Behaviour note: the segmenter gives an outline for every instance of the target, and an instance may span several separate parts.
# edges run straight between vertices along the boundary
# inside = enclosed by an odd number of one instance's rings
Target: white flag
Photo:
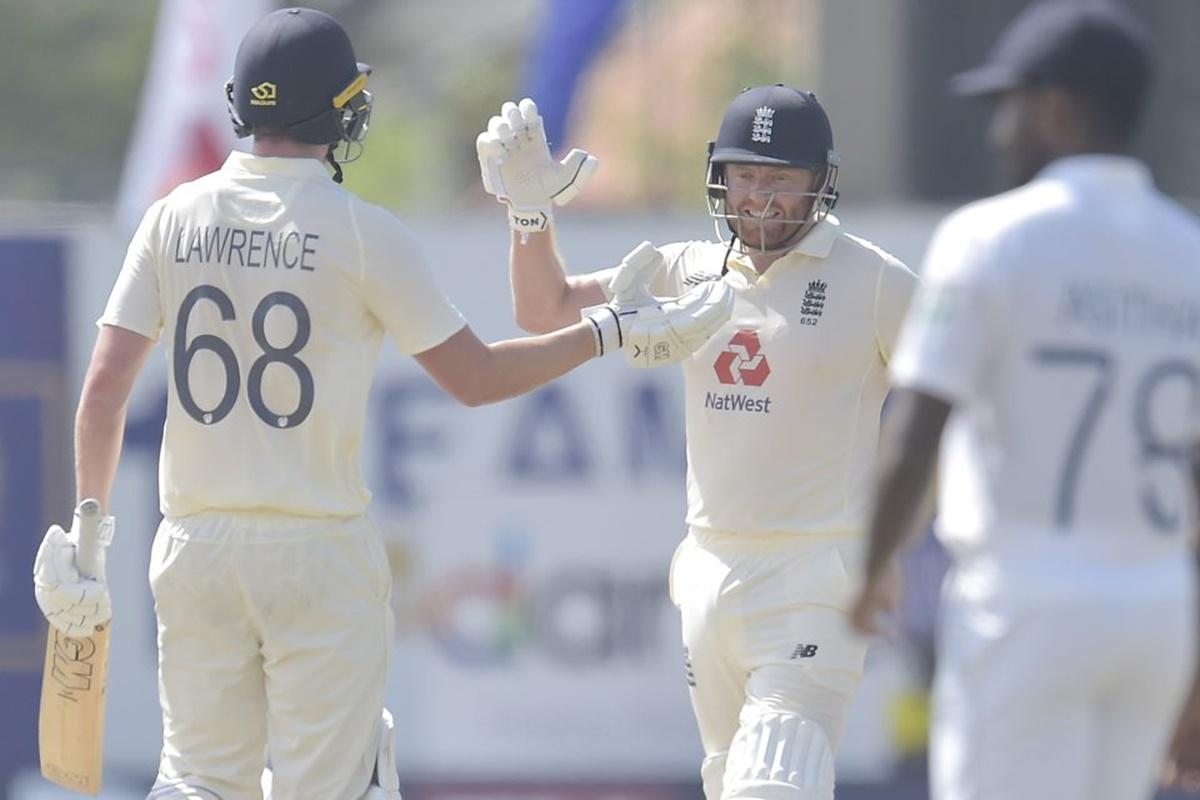
[[[276,7],[270,0],[161,0],[153,47],[141,95],[139,113],[126,157],[117,204],[118,223],[128,232],[134,229],[149,206],[179,184],[217,169],[238,141],[233,134],[226,107],[223,84],[232,75],[237,46],[249,26]]]

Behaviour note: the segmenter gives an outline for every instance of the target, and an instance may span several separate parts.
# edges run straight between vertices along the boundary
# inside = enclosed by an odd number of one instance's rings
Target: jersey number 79
[[[1048,369],[1087,369],[1093,373],[1093,383],[1081,416],[1071,437],[1061,470],[1056,493],[1054,517],[1057,526],[1065,530],[1072,522],[1076,490],[1081,470],[1085,464],[1088,445],[1111,394],[1117,370],[1113,357],[1104,350],[1092,348],[1041,347],[1033,353],[1034,361]],[[1166,381],[1173,379],[1184,381],[1191,392],[1193,407],[1200,390],[1200,375],[1191,363],[1178,359],[1168,359],[1152,366],[1140,377],[1135,388],[1133,424],[1143,468],[1161,461],[1185,466],[1192,442],[1168,441],[1156,431],[1151,414],[1155,396]],[[1152,487],[1146,485],[1141,492],[1141,509],[1146,519],[1158,530],[1171,533],[1179,528],[1180,515],[1165,507]]]

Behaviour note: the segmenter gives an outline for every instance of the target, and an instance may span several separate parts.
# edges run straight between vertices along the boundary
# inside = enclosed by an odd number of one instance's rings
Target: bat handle
[[[102,517],[100,504],[97,500],[89,498],[81,501],[77,509],[79,524],[76,554],[76,565],[81,575],[86,578],[92,578],[96,577],[98,555],[99,551],[99,530]]]

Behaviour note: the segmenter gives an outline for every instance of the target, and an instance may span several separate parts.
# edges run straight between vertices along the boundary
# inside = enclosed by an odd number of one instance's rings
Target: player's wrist
[[[508,207],[509,226],[514,232],[526,235],[548,231],[552,221],[551,205],[542,206]]]
[[[584,320],[589,323],[592,330],[596,357],[601,357],[609,353],[618,351],[623,345],[623,334],[617,309],[609,304],[583,309]]]

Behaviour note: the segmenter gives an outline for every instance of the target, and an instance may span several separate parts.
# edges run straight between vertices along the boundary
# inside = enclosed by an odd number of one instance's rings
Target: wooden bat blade
[[[42,775],[52,782],[70,790],[91,795],[98,794],[101,788],[105,707],[109,642],[109,625],[103,624],[87,637],[70,637],[51,625],[48,630],[39,713],[39,750]],[[91,576],[97,529],[100,521],[99,503],[85,500],[80,506],[80,540],[88,562],[82,574]]]
[[[48,633],[39,714],[39,745],[41,773],[49,780],[65,788],[91,795],[97,794],[101,788],[109,632],[108,625],[99,627],[91,636],[78,638],[68,636],[50,625]]]

